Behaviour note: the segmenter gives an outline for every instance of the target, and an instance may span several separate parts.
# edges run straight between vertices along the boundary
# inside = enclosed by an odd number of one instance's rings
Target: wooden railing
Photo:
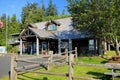
[[[68,80],[73,80],[74,78],[88,80],[94,80],[90,78],[88,79],[87,77],[87,79],[83,77],[78,76],[74,76],[74,72],[73,65],[77,65],[74,63],[74,57],[78,58],[77,57],[77,48],[74,49],[76,50],[68,51],[68,49],[65,50],[65,52],[61,53],[66,55],[58,55],[60,56],[56,55],[53,55],[53,52],[49,53],[49,55],[41,56],[36,56],[25,58],[20,58],[14,55],[13,57],[12,55],[11,62],[11,74],[10,79],[13,80],[17,80],[17,75],[25,72],[31,72],[41,74],[55,75],[58,76],[64,76],[68,77]],[[61,73],[47,72],[33,71],[35,68],[40,68],[38,67],[43,66],[47,68],[48,71],[51,67],[53,63],[54,64],[59,64],[57,63],[61,64],[62,63],[66,65],[67,63],[68,67],[68,73]],[[17,67],[18,63],[19,62],[31,63],[32,65],[23,66],[21,67]],[[39,62],[35,61],[31,61],[31,60],[36,59],[43,59],[41,58],[46,58],[47,60],[48,61],[43,61]],[[55,59],[54,59],[56,56],[60,58],[58,59],[59,58]],[[72,54],[73,51],[75,54]],[[64,62],[61,62],[62,61]]]

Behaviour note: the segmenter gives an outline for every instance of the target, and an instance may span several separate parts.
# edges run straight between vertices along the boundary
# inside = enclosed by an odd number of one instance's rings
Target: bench
[[[116,76],[120,76],[120,73],[114,73],[107,72],[103,73],[106,75],[110,75],[115,77]]]
[[[110,68],[111,72],[105,72],[104,75],[108,75],[112,76],[112,80],[114,80],[114,77],[120,76],[120,72],[115,72],[118,70],[120,70],[120,63],[108,63],[106,64],[112,67],[108,68],[109,70]]]
[[[112,80],[114,80],[114,77],[120,76],[120,73],[114,73],[106,72],[103,74],[112,76]]]

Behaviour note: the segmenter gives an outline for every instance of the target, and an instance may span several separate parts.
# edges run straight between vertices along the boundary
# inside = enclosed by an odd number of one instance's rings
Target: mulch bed
[[[120,56],[115,56],[113,57],[112,58],[112,59],[107,62],[111,63],[120,63]]]

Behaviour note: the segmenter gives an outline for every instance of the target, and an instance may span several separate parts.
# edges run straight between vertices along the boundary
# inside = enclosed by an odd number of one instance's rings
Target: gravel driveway
[[[11,61],[11,56],[10,55],[6,55],[4,56],[0,56],[0,78],[5,77],[3,76],[8,76],[10,71]],[[17,64],[18,67],[24,66],[28,65],[27,66],[31,64],[31,63],[18,62],[18,66]],[[33,61],[41,62],[42,60],[42,62],[47,60],[45,59],[40,60],[42,59],[32,59],[32,61]],[[22,58],[26,57],[28,56],[25,56]],[[40,67],[39,65],[38,67]]]
[[[6,55],[4,56],[0,56],[0,78],[5,76],[8,75],[8,74],[10,70],[10,62],[11,58],[10,55]]]

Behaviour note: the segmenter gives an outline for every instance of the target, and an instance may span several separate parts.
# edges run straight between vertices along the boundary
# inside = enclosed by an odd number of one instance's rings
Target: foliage
[[[44,16],[44,12],[40,7],[39,8],[37,3],[36,3],[29,3],[24,7],[22,9],[22,20],[23,26],[28,25],[26,24],[33,23],[43,21]]]
[[[8,21],[8,34],[19,33],[22,29],[20,21],[17,20],[16,14],[13,14],[10,21],[9,17],[7,21]]]
[[[57,16],[58,14],[56,5],[52,3],[52,0],[49,0],[48,8],[46,10],[46,16]]]
[[[44,21],[47,21],[51,19],[56,19],[63,18],[71,16],[69,15],[64,14],[59,16],[58,17],[57,8],[55,4],[52,4],[52,0],[50,0],[50,2],[48,8],[45,8],[43,1],[43,0],[42,1],[42,7],[39,6],[38,3],[28,3],[22,8],[21,19],[22,20],[16,20],[18,19],[16,15],[17,14],[13,14],[11,17],[6,15],[7,14],[2,14],[4,15],[0,16],[0,20],[3,22],[3,26],[4,27],[0,28],[0,39],[1,37],[0,42],[0,46],[5,46],[6,44],[6,29],[8,32],[7,36],[8,40],[11,38],[11,34],[15,33],[19,33],[28,25],[26,24],[32,23]],[[12,47],[8,45],[8,49],[11,50],[12,48]],[[49,13],[47,13],[47,10],[51,12]],[[48,14],[50,15],[45,15]],[[8,27],[7,29],[5,28]]]
[[[3,14],[1,17],[1,21],[3,22],[3,26],[4,27],[0,28],[0,39],[1,37],[0,41],[0,45],[5,45],[6,43],[6,33],[5,35],[6,31],[5,33],[6,29],[6,14]]]
[[[69,2],[68,9],[71,14],[72,18],[73,16],[73,21],[76,28],[87,33],[88,34],[86,35],[91,34],[92,37],[96,38],[100,38],[100,39],[105,41],[109,43],[112,42],[116,44],[117,46],[117,38],[118,40],[120,36],[119,32],[120,26],[119,27],[120,23],[120,14],[119,16],[120,10],[120,0],[66,0]]]
[[[115,52],[116,51],[106,51],[104,55],[102,56],[110,58],[109,57],[117,56]]]

